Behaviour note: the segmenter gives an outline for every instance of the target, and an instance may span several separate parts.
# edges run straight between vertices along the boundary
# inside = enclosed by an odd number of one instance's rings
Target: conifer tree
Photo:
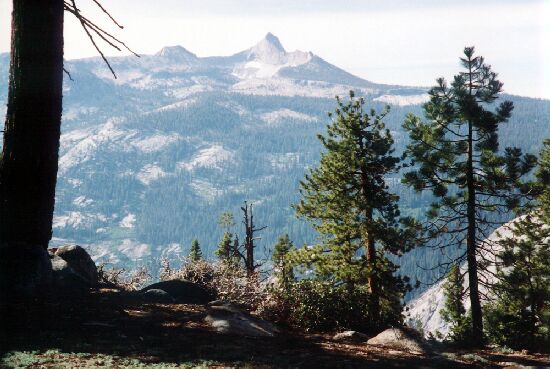
[[[396,268],[386,257],[386,253],[401,255],[411,247],[411,232],[399,227],[398,196],[389,192],[384,177],[398,169],[399,158],[392,155],[394,142],[389,130],[385,128],[382,120],[388,111],[388,107],[378,116],[374,110],[364,112],[364,98],[356,98],[350,91],[350,99],[347,103],[337,98],[338,107],[332,117],[332,123],[327,126],[327,134],[318,136],[324,148],[319,166],[308,173],[300,184],[301,200],[296,206],[297,215],[311,221],[321,236],[319,245],[303,248],[294,255],[295,262],[312,266],[318,276],[347,286],[350,291],[359,285],[367,285],[370,293],[369,318],[373,327],[380,324],[381,306],[391,306],[399,311],[397,287],[400,283],[392,274]]]
[[[406,149],[417,169],[405,174],[404,182],[418,191],[430,190],[436,199],[427,215],[429,219],[426,229],[427,238],[432,240],[432,247],[446,247],[459,248],[465,245],[465,251],[449,264],[467,262],[472,324],[472,339],[481,345],[483,338],[482,312],[479,289],[479,269],[485,263],[481,260],[491,251],[491,246],[484,242],[490,231],[503,223],[510,211],[520,207],[527,187],[521,180],[534,166],[537,159],[531,155],[523,155],[519,148],[506,148],[503,154],[499,154],[498,127],[509,119],[514,105],[508,101],[503,102],[493,111],[489,105],[495,101],[502,89],[502,84],[481,56],[474,56],[474,47],[466,47],[461,61],[465,71],[457,74],[449,87],[443,78],[437,79],[437,85],[429,91],[430,99],[424,107],[427,122],[413,115],[407,115],[404,127],[409,133],[411,142]]]
[[[277,243],[275,244],[273,253],[272,258],[273,263],[273,267],[275,274],[279,279],[279,283],[282,288],[286,291],[291,283],[294,279],[294,274],[292,266],[287,259],[287,255],[290,251],[294,249],[294,246],[288,235],[289,234],[285,234],[280,236]]]
[[[241,259],[242,259],[242,255],[240,251],[240,244],[239,240],[238,235],[235,235],[235,237],[233,241],[233,246],[231,250],[231,252],[232,262],[237,265],[239,264]]]
[[[195,239],[192,242],[189,257],[190,260],[195,262],[198,261],[202,260],[203,255],[198,241],[199,240]]]
[[[444,307],[441,311],[442,319],[450,325],[449,330],[449,338],[456,343],[465,343],[470,337],[470,324],[464,305],[465,290],[464,289],[464,276],[458,265],[454,264],[451,268],[443,285],[443,291],[445,298],[445,302]]]
[[[496,343],[516,348],[542,349],[550,344],[550,194],[550,140],[546,140],[544,148],[541,153],[537,186],[540,191],[535,210],[523,217],[514,221],[510,227],[510,235],[502,238],[499,242],[503,250],[498,255],[503,264],[497,274],[499,281],[494,287],[494,291],[497,296],[497,301],[489,306],[487,316],[489,337]]]
[[[232,239],[232,234],[226,231],[223,236],[223,237],[218,246],[218,248],[215,252],[216,256],[221,260],[227,260],[229,259],[231,255]]]

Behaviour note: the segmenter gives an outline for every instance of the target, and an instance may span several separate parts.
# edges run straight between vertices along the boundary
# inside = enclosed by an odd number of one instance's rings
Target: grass
[[[222,363],[202,360],[178,363],[179,364],[163,363],[154,363],[141,361],[137,359],[105,354],[77,353],[64,353],[57,350],[48,350],[43,352],[37,351],[12,351],[7,353],[0,361],[1,366],[9,368],[33,368],[37,367],[44,368],[72,368],[76,367],[81,368],[129,368],[173,369],[177,368],[188,369],[195,368],[199,369],[206,368],[225,367]]]

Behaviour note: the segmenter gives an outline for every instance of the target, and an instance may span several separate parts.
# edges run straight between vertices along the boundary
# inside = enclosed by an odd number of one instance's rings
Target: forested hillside
[[[166,256],[174,260],[188,254],[192,239],[198,239],[206,256],[211,257],[223,233],[216,221],[222,212],[231,211],[238,222],[232,232],[242,234],[240,207],[245,200],[254,203],[256,224],[268,227],[260,233],[258,257],[266,257],[279,235],[287,233],[297,246],[314,243],[316,236],[310,225],[296,219],[292,205],[298,201],[298,187],[308,167],[317,165],[321,149],[317,136],[330,121],[326,113],[335,109],[334,95],[346,96],[349,89],[366,98],[367,105],[380,112],[388,102],[392,111],[383,119],[394,136],[398,153],[405,149],[407,138],[401,126],[407,113],[422,115],[421,103],[426,101],[425,89],[377,85],[350,75],[309,53],[299,54],[288,53],[268,36],[253,48],[227,58],[198,58],[184,49],[166,48],[157,55],[144,56],[141,61],[125,57],[114,59],[113,66],[120,73],[118,81],[110,79],[98,58],[75,60],[67,63],[73,79],[64,81],[64,108],[54,227],[54,243],[74,242],[89,245],[97,260],[131,266],[147,262],[156,271],[159,257]],[[512,145],[537,154],[544,138],[550,136],[550,101],[505,95],[501,99],[513,100],[515,107],[511,120],[500,130],[501,148]],[[391,190],[400,196],[402,212],[422,218],[431,199],[428,194],[418,194],[400,183],[401,175],[397,173],[387,178]],[[442,256],[418,249],[400,259],[401,272],[426,282],[438,273],[421,270],[417,265],[431,266]],[[279,66],[276,73],[268,76],[248,60],[271,60],[275,52]],[[7,83],[8,56],[0,54],[0,83]],[[303,59],[297,67],[287,63],[290,56]],[[340,82],[334,80],[334,74],[342,73]],[[0,98],[6,100],[5,88]]]

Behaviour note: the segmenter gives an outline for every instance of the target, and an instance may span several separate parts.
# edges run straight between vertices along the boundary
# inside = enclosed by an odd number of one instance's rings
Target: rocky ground
[[[211,324],[207,316],[212,316],[212,307],[199,304],[156,303],[146,302],[136,294],[110,289],[94,289],[90,294],[42,303],[19,303],[1,304],[0,367],[58,368],[63,367],[100,367],[117,368],[152,367],[163,368],[178,367],[312,368],[466,368],[539,367],[550,366],[550,357],[538,354],[514,353],[499,353],[487,350],[468,352],[446,350],[429,353],[410,352],[405,349],[394,349],[366,343],[361,336],[349,340],[335,339],[334,334],[313,334],[282,329],[274,336],[250,337],[228,333]]]

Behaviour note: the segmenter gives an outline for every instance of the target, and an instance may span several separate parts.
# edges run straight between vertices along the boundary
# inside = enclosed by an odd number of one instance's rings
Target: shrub
[[[373,318],[369,311],[369,304],[370,294],[366,285],[357,285],[350,289],[347,285],[335,285],[331,282],[314,279],[306,279],[291,284],[287,290],[279,289],[270,289],[271,297],[275,303],[268,304],[263,314],[279,322],[309,330],[324,331],[339,329],[351,329],[369,332],[375,328],[372,322]],[[398,324],[401,317],[394,314],[393,309],[387,308],[392,304],[387,304],[382,300],[381,318],[385,326]]]
[[[145,266],[140,267],[132,271],[127,271],[125,268],[107,267],[105,263],[98,266],[98,277],[99,283],[119,288],[130,291],[136,291],[142,288],[147,284],[151,282],[152,277],[148,270]]]
[[[192,282],[200,285],[213,292],[219,299],[228,301],[244,307],[251,311],[256,311],[260,312],[265,304],[269,299],[267,288],[265,283],[261,283],[259,273],[248,277],[245,270],[236,265],[230,260],[226,260],[215,262],[210,262],[203,260],[192,262],[187,262],[179,269],[171,269],[169,262],[166,260],[161,261],[161,270],[160,275],[162,280],[180,279]]]

